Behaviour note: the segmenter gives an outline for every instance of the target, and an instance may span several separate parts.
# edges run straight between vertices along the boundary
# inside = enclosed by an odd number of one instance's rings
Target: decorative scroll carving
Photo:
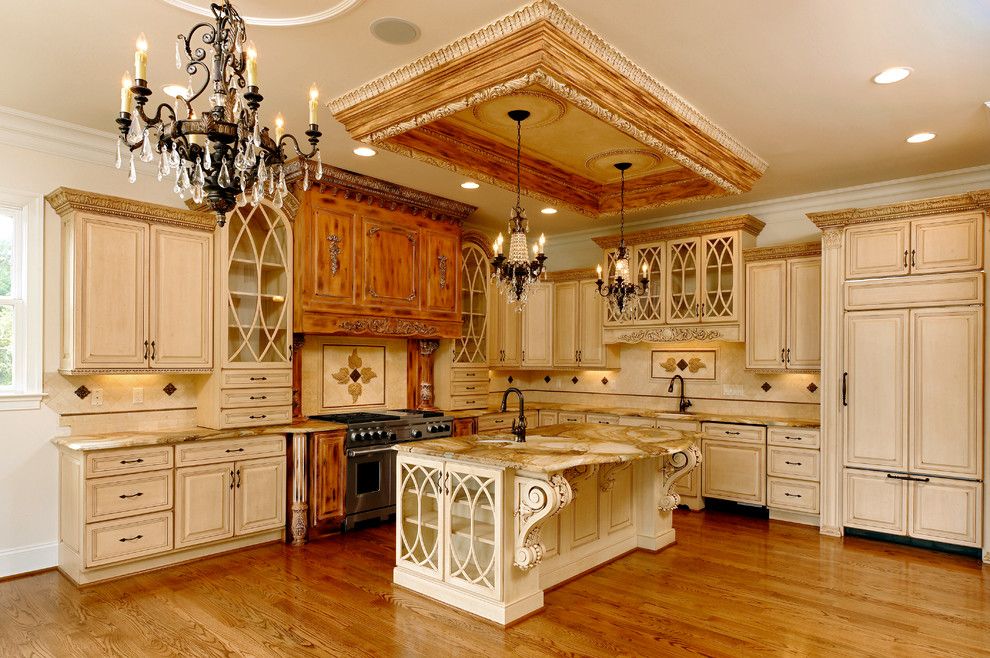
[[[822,239],[822,244],[825,248],[836,249],[842,246],[843,240],[843,232],[839,229],[828,229],[823,232]]]
[[[178,209],[166,206],[68,188],[62,186],[45,196],[46,200],[61,217],[72,211],[82,211],[178,226],[213,231],[216,226],[216,217],[211,213],[204,213]]]
[[[962,194],[945,196],[889,204],[866,208],[851,208],[826,212],[808,213],[807,217],[819,228],[823,230],[829,228],[912,217],[922,215],[937,214],[970,210],[990,210],[990,188]]]
[[[658,510],[662,512],[673,511],[680,503],[680,496],[673,489],[676,482],[688,474],[692,469],[701,464],[702,458],[701,452],[696,444],[692,444],[687,450],[673,453],[659,460],[658,469],[661,477],[657,479],[658,493]]]
[[[438,255],[439,287],[446,290],[448,283],[447,277],[448,273],[447,264],[448,260],[446,255]]]
[[[293,546],[298,546],[306,543],[308,526],[307,520],[308,514],[307,463],[308,452],[307,448],[308,434],[297,434],[292,436],[292,497],[290,530]]]
[[[339,270],[339,259],[341,238],[336,234],[332,234],[326,238],[330,244],[329,249],[329,258],[330,272],[331,276],[336,275]]]
[[[583,482],[595,475],[598,471],[598,465],[581,465],[565,470],[563,474],[570,486],[573,493],[576,495]]]
[[[308,505],[305,503],[292,503],[291,526],[292,546],[298,546],[306,543],[307,537],[307,519]]]
[[[616,473],[621,470],[630,466],[630,462],[616,462],[603,465],[599,472],[599,487],[602,492],[609,492],[614,487],[615,481]]]
[[[515,549],[514,565],[523,571],[527,571],[541,562],[545,554],[540,524],[554,515],[573,500],[573,492],[566,478],[560,474],[553,474],[548,480],[516,477],[516,494],[517,506],[514,513]]]
[[[422,322],[381,318],[365,319],[343,320],[339,321],[338,325],[342,330],[354,333],[366,333],[390,336],[434,336],[440,333],[438,328]]]
[[[625,234],[625,244],[630,245],[641,244],[701,235],[720,233],[736,230],[741,230],[756,236],[765,228],[765,223],[752,215],[744,214],[713,219],[709,220],[643,230]],[[611,249],[619,246],[620,234],[596,237],[591,239],[600,247],[604,249]]]
[[[424,408],[429,408],[433,402],[433,384],[426,382],[420,382],[420,406]]]
[[[695,327],[659,327],[661,328],[638,330],[619,335],[618,341],[631,344],[642,342],[674,342],[697,341],[712,341],[719,340],[722,335],[718,330]]]
[[[743,250],[743,260],[748,263],[758,261],[811,256],[816,256],[821,254],[822,248],[822,243],[820,239],[818,241],[779,245]]]
[[[419,343],[419,353],[423,356],[429,356],[435,353],[439,347],[439,340],[421,340]]]

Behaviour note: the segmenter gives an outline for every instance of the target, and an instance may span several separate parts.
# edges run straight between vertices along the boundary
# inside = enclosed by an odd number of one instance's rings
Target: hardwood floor
[[[820,536],[816,529],[714,512],[676,514],[678,544],[658,554],[636,552],[547,593],[545,611],[506,630],[391,585],[394,526],[387,525],[313,543],[300,549],[271,545],[78,590],[55,571],[0,583],[0,656],[184,656],[271,655],[412,656],[685,655],[746,656],[755,654],[915,656],[990,656],[990,571],[974,559],[855,538],[841,540]]]

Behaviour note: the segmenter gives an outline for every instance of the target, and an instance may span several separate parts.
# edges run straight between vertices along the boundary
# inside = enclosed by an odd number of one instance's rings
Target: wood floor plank
[[[674,514],[679,543],[659,553],[635,552],[547,593],[544,612],[505,629],[391,584],[395,526],[383,525],[316,542],[300,548],[270,545],[80,589],[53,571],[0,583],[0,656],[424,656],[430,658],[453,656],[708,656],[790,655],[795,656],[990,656],[990,572],[974,559],[862,539],[822,537],[812,528],[711,511]]]

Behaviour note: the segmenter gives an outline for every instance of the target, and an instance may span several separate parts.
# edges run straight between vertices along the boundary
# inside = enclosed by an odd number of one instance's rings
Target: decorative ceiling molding
[[[328,189],[342,192],[346,198],[373,203],[392,209],[402,207],[414,214],[422,214],[432,219],[460,223],[469,217],[478,207],[424,192],[398,184],[331,166],[325,164],[322,180],[316,181],[311,171],[310,182],[324,190]],[[301,184],[303,173],[299,159],[285,166],[287,182]]]
[[[345,14],[362,3],[364,0],[341,0],[323,10],[311,14],[280,18],[270,17],[258,17],[242,16],[245,22],[250,25],[269,27],[291,27],[319,23],[334,19]],[[205,17],[213,16],[208,4],[204,7],[186,0],[162,0],[169,5]]]
[[[625,234],[625,243],[633,245],[673,239],[738,230],[757,236],[765,226],[764,222],[751,215],[746,214],[696,222],[664,226]],[[620,240],[620,234],[605,236],[591,238],[600,248],[609,249],[618,247]]]
[[[820,240],[818,241],[777,245],[743,250],[743,262],[750,262],[814,256],[820,256],[822,251],[822,245]]]
[[[833,227],[838,227],[917,216],[974,210],[990,210],[990,188],[966,193],[909,201],[864,208],[849,208],[840,210],[807,214],[808,218],[821,230]]]
[[[174,225],[211,231],[216,228],[216,218],[212,214],[197,212],[129,199],[63,187],[59,187],[44,197],[58,215],[63,216],[74,211],[81,211],[126,218]]]

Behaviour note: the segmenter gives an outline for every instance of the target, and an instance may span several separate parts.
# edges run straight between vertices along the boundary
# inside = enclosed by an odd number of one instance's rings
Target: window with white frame
[[[41,393],[42,347],[42,293],[43,259],[42,226],[43,218],[40,198],[0,190],[0,409],[32,408],[37,406]]]

